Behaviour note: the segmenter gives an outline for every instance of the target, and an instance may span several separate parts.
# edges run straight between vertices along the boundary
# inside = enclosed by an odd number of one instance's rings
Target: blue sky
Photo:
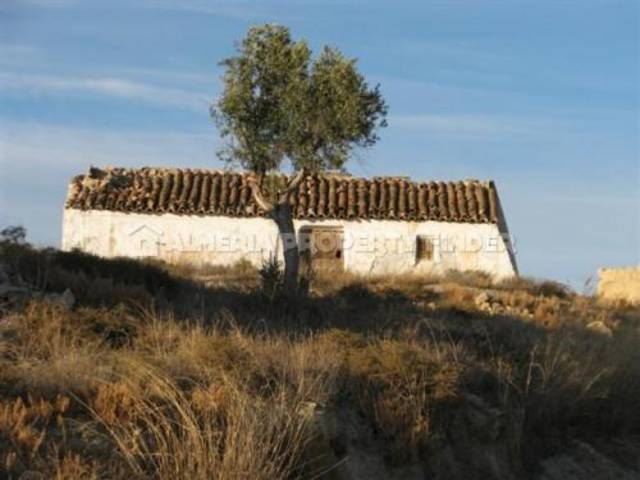
[[[220,138],[206,111],[220,89],[218,60],[233,54],[233,45],[251,25],[272,22],[290,26],[294,36],[307,38],[316,52],[324,43],[338,46],[347,55],[358,58],[360,68],[371,83],[378,83],[390,106],[389,127],[381,132],[381,141],[370,150],[357,152],[347,168],[355,175],[404,174],[420,179],[496,179],[510,229],[515,237],[519,267],[523,274],[569,282],[579,289],[599,266],[639,264],[640,260],[640,3],[636,1],[488,0],[393,2],[360,1],[228,2],[189,0],[4,0],[0,5],[0,224],[25,224],[32,243],[60,245],[61,213],[68,180],[91,165],[166,165],[220,168],[215,152]]]

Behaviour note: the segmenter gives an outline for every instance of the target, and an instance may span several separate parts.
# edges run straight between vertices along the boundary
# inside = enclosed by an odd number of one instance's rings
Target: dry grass
[[[569,439],[623,439],[640,435],[640,365],[639,312],[632,308],[602,309],[591,299],[533,281],[496,285],[477,275],[448,277],[444,280],[343,278],[329,282],[317,276],[309,296],[290,303],[261,294],[257,273],[244,266],[214,273],[227,284],[210,287],[168,274],[162,267],[107,261],[49,252],[45,263],[38,252],[28,248],[11,272],[39,282],[40,287],[55,290],[99,278],[90,291],[78,290],[79,303],[72,312],[41,300],[14,307],[0,322],[0,478],[18,478],[26,472],[45,478],[317,478],[321,463],[308,447],[317,434],[309,417],[301,413],[309,401],[358,418],[360,441],[385,459],[387,465],[424,464],[426,471],[437,473],[443,451],[454,451],[458,430],[467,428],[458,413],[479,403],[507,420],[509,435],[495,433],[525,470],[532,470],[540,459],[562,448]],[[532,311],[532,318],[503,315],[491,316],[477,310],[474,300],[479,288],[490,288],[503,304]],[[592,320],[602,320],[615,331],[611,339],[583,328]],[[480,439],[465,430],[465,450],[479,445]],[[212,276],[214,272],[184,272],[179,275]],[[467,473],[494,478],[468,465]],[[141,292],[130,299],[120,291]],[[344,444],[335,454],[344,455]]]
[[[297,414],[296,407],[300,400],[291,392],[284,388],[273,392],[266,398],[255,397],[243,386],[222,381],[205,385],[197,385],[186,391],[170,380],[141,366],[130,368],[127,379],[117,384],[105,384],[94,401],[92,410],[117,448],[121,462],[136,477],[209,479],[214,471],[218,478],[236,478],[241,477],[261,479],[285,478],[299,469],[300,461],[306,438],[306,426],[304,418]],[[119,405],[124,408],[114,410]]]

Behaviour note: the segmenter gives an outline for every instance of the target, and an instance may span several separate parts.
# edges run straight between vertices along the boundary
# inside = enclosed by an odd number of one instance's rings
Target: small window
[[[423,236],[421,235],[416,237],[416,262],[424,261],[428,261],[433,260],[433,256],[434,248],[433,239],[428,236]]]

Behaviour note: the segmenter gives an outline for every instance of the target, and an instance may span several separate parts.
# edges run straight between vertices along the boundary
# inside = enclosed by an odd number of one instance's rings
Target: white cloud
[[[80,0],[8,0],[4,3],[0,4],[0,11],[18,7],[45,8],[66,8],[74,6],[78,4]]]
[[[165,165],[204,166],[218,164],[215,155],[215,148],[217,144],[217,132],[213,127],[209,130],[196,133],[178,133],[169,131],[155,132],[133,132],[59,126],[39,123],[1,122],[0,127],[0,158],[4,167],[11,166],[12,173],[22,171],[29,173],[36,169],[41,172],[49,168],[68,171],[70,174],[82,172],[91,164],[98,165],[120,165],[124,166]]]
[[[83,95],[106,96],[130,99],[150,104],[205,112],[212,98],[211,95],[172,88],[163,87],[119,78],[105,77],[68,77],[51,75],[5,72],[0,74],[0,88],[8,93],[45,95],[58,94],[78,96]]]
[[[216,68],[206,71],[185,71],[150,68],[143,68],[137,67],[129,68],[125,67],[118,70],[118,76],[127,76],[133,78],[142,78],[146,80],[152,80],[158,82],[176,82],[181,84],[198,85],[208,87],[212,85],[216,85],[221,74],[221,70]]]
[[[412,115],[391,115],[388,121],[390,128],[396,127],[442,135],[469,136],[477,137],[503,135],[521,135],[531,133],[536,129],[534,125],[519,119],[496,115],[454,114],[416,114]]]
[[[273,12],[271,13],[263,8],[242,2],[213,2],[205,0],[146,0],[145,4],[149,7],[170,10],[178,10],[242,20],[252,20],[263,19],[275,16]]]
[[[297,6],[296,2],[290,2],[285,6],[272,5],[266,7],[257,2],[208,0],[138,0],[134,2],[127,0],[111,0],[110,5],[114,7],[137,9],[141,7],[160,10],[189,12],[245,21],[275,19],[284,19],[288,21],[301,17],[296,17],[291,14],[291,7]],[[0,11],[7,10],[15,10],[21,8],[44,9],[58,9],[79,7],[88,8],[96,6],[89,2],[82,2],[78,0],[3,0],[0,4]]]

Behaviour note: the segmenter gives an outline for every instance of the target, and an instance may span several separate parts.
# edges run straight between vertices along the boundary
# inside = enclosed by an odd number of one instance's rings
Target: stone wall
[[[597,293],[598,297],[605,301],[618,301],[622,300],[633,304],[640,305],[640,267],[630,267],[626,268],[601,268],[599,271],[599,279]]]

